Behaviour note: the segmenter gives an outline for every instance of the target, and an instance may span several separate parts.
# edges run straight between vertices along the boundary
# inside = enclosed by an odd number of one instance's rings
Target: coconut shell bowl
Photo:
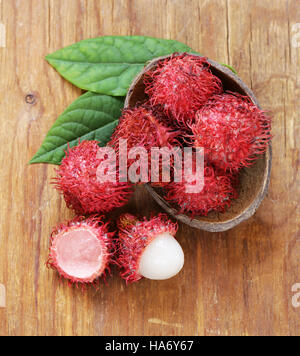
[[[206,216],[196,216],[192,218],[190,216],[180,213],[178,207],[172,205],[163,198],[163,192],[161,188],[154,187],[149,184],[145,187],[158,204],[169,214],[178,220],[192,227],[212,232],[220,232],[228,230],[248,219],[254,214],[259,207],[267,192],[270,180],[270,176],[272,157],[272,150],[270,144],[265,154],[260,158],[250,167],[244,168],[240,171],[239,197],[233,201],[229,209],[225,213],[211,212]],[[208,60],[212,73],[222,81],[224,90],[236,92],[249,97],[253,103],[260,107],[258,102],[252,91],[248,88],[242,80],[229,69],[212,60]],[[154,68],[160,60],[167,58],[167,56],[154,59],[139,73],[130,86],[125,103],[125,108],[131,108],[144,101],[147,97],[145,93],[145,88],[143,80],[145,73]]]

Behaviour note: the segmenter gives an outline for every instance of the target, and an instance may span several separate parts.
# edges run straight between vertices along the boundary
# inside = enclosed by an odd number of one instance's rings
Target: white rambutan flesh
[[[144,277],[149,279],[160,280],[168,279],[179,273],[183,266],[184,262],[184,255],[181,247],[174,237],[178,228],[177,224],[168,219],[167,214],[160,214],[149,219],[144,218],[140,221],[134,216],[129,214],[125,214],[120,217],[118,225],[119,229],[119,242],[117,263],[121,269],[121,276],[129,283],[135,282]]]
[[[184,254],[182,249],[180,245],[170,233],[166,232],[165,233],[158,235],[145,249],[141,256],[138,270],[139,274],[146,278],[156,280],[163,280],[171,278],[176,275],[180,272],[184,264]]]

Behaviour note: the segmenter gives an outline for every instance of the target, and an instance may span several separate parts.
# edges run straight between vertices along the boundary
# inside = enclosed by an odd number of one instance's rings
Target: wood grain
[[[5,46],[0,46],[0,132],[1,140],[0,161],[1,165],[0,186],[1,211],[0,218],[0,283],[6,287],[6,308],[0,309],[0,335],[300,335],[300,309],[292,306],[292,286],[300,281],[300,208],[299,108],[300,96],[300,49],[291,46],[293,24],[300,22],[299,0],[63,0],[1,0],[0,5],[0,21],[5,27]],[[81,92],[61,78],[43,59],[46,54],[81,39],[110,34],[117,35],[147,35],[181,40],[211,59],[234,66],[243,80],[252,88],[262,106],[274,114],[273,133],[274,165],[269,193],[256,215],[234,229],[224,233],[203,232],[181,225],[178,238],[186,254],[186,264],[181,274],[175,278],[164,282],[143,281],[127,287],[114,270],[113,275],[98,293],[92,289],[85,293],[59,282],[56,274],[45,268],[49,234],[53,225],[72,216],[62,200],[49,184],[55,167],[43,165],[28,166],[27,163],[39,147],[44,136],[57,117]],[[145,213],[159,209],[143,188],[139,187],[127,210]]]

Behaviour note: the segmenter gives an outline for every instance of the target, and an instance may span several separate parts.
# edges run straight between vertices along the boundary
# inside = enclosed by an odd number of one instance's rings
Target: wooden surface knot
[[[25,102],[28,104],[32,105],[36,104],[37,100],[37,99],[36,95],[32,94],[27,94],[25,97]]]

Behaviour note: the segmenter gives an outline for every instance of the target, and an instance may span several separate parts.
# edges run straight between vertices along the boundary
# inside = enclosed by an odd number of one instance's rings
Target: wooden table
[[[0,267],[0,308],[0,330],[0,335],[300,335],[300,310],[296,293],[300,277],[300,159],[299,155],[300,47],[300,9],[299,0],[57,0],[0,0],[0,119],[1,167],[0,184],[1,206]],[[46,269],[45,265],[48,249],[48,237],[52,226],[72,216],[59,196],[49,184],[55,168],[49,165],[27,165],[28,161],[38,149],[45,135],[58,116],[81,92],[61,78],[43,59],[46,54],[85,38],[112,35],[146,35],[176,39],[186,43],[199,52],[217,61],[233,65],[244,80],[254,91],[263,107],[274,114],[273,134],[274,162],[269,193],[255,216],[231,231],[224,233],[206,233],[181,225],[178,238],[185,252],[186,260],[184,270],[175,278],[161,283],[147,280],[128,286],[118,277],[117,270],[99,292],[91,289],[84,293],[59,281],[55,273]],[[141,186],[127,209],[142,212],[159,209]]]

